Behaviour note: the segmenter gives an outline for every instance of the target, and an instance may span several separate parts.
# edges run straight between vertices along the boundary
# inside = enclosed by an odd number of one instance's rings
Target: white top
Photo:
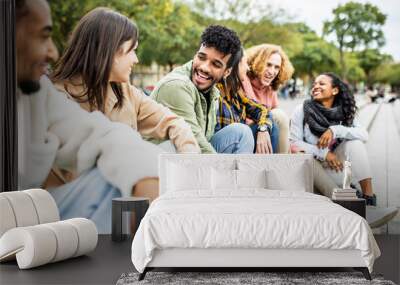
[[[121,190],[123,196],[130,196],[133,185],[139,180],[145,177],[158,177],[158,155],[162,152],[159,147],[143,140],[138,132],[127,125],[110,121],[100,112],[89,113],[81,108],[78,104],[66,98],[60,91],[56,90],[51,82],[47,77],[43,76],[40,81],[41,89],[37,92],[28,96],[18,92],[18,123],[19,133],[18,148],[20,157],[18,166],[19,172],[19,188],[23,189],[39,187],[43,184],[54,164],[62,169],[76,169],[79,173],[97,166],[107,181]]]
[[[329,150],[328,147],[320,149],[316,146],[318,142],[319,138],[314,135],[309,128],[308,124],[303,124],[304,119],[304,115],[303,104],[300,104],[295,110],[292,115],[291,119],[290,132],[289,138],[291,143],[305,152],[305,153],[314,155],[314,157],[320,160],[325,160],[327,154]],[[364,142],[368,141],[368,133],[365,128],[362,127],[356,119],[355,119],[352,127],[348,127],[341,125],[337,125],[329,127],[333,133],[333,138],[336,139],[340,138],[346,140],[360,140]]]

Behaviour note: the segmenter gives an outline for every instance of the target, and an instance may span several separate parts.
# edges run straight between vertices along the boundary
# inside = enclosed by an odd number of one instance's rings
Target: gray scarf
[[[304,114],[304,124],[308,124],[311,132],[319,138],[330,126],[336,125],[340,125],[344,119],[344,115],[341,103],[328,109],[323,106],[323,105],[312,99],[304,100],[303,108]]]

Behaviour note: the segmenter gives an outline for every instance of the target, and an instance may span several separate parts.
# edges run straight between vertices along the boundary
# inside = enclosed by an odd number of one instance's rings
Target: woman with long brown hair
[[[135,52],[138,45],[138,30],[135,24],[126,16],[107,8],[96,8],[88,13],[79,21],[72,34],[66,50],[56,65],[52,78],[57,88],[66,93],[68,97],[79,103],[81,107],[89,111],[102,111],[110,120],[127,124],[137,131],[144,137],[172,141],[173,147],[170,143],[168,149],[180,152],[199,152],[199,148],[189,126],[180,118],[174,114],[167,108],[150,99],[139,90],[130,84],[130,75],[133,66],[139,62]],[[148,196],[155,198],[158,194],[158,185],[156,180],[149,183],[154,186],[150,192],[132,194]]]

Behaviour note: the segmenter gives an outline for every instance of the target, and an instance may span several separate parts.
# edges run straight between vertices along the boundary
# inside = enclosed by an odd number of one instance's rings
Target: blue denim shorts
[[[49,191],[55,200],[60,212],[60,218],[63,220],[77,217],[81,217],[90,219],[95,223],[100,234],[106,234],[111,233],[111,224],[112,202],[113,198],[121,197],[121,193],[119,189],[108,183],[96,167],[81,174],[78,178],[71,182],[56,188],[49,189]]]

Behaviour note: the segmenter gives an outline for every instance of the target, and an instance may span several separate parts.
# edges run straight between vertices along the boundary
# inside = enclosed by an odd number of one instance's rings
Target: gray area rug
[[[375,284],[396,285],[392,281],[384,280],[382,276],[378,275],[372,275],[373,281],[366,280],[360,272],[320,272],[316,273],[310,272],[148,272],[144,280],[138,281],[139,273],[134,273],[122,274],[116,284],[119,285],[126,285],[141,284],[139,285],[154,284],[160,285],[167,284],[175,285],[198,284],[211,284],[215,285],[220,284],[224,285],[241,284],[275,284],[279,285],[300,284],[326,284],[331,285],[336,284],[341,285],[352,284]]]

